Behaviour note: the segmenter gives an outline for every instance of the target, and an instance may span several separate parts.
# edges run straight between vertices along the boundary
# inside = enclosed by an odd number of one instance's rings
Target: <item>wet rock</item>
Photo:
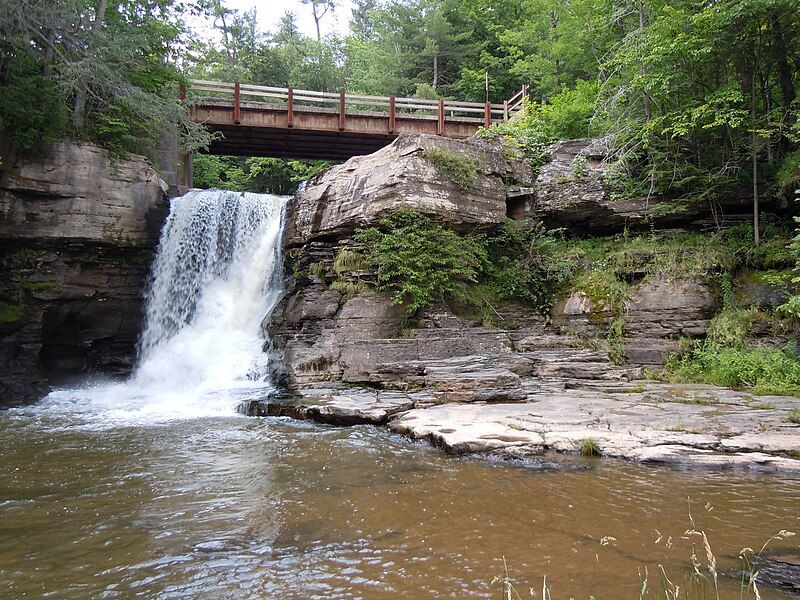
[[[362,424],[382,425],[399,413],[413,408],[417,400],[424,401],[428,397],[418,394],[414,397],[401,392],[374,390],[355,390],[342,387],[330,388],[307,388],[299,390],[298,394],[287,397],[275,396],[265,400],[253,402],[242,408],[242,412],[251,416],[284,416],[302,420],[311,420],[322,423],[343,426]]]
[[[800,596],[800,553],[786,553],[763,556],[756,560],[755,567],[758,571],[758,585],[779,589]]]
[[[416,438],[423,438],[453,454],[484,453],[515,457],[535,455],[549,450],[579,454],[583,440],[593,439],[603,455],[643,462],[700,466],[712,468],[737,468],[800,473],[800,460],[792,457],[800,445],[800,429],[786,426],[782,419],[798,400],[790,398],[762,398],[709,386],[668,386],[650,383],[637,390],[606,390],[576,389],[567,382],[563,390],[532,389],[525,403],[467,404],[447,404],[411,410],[389,422],[389,429]],[[776,404],[773,414],[753,408],[767,401]]]

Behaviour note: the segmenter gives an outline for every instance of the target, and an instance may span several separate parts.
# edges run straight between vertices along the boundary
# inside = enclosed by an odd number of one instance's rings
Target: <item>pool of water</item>
[[[780,529],[800,531],[800,481],[738,472],[681,471],[606,460],[551,457],[538,463],[514,464],[446,456],[434,449],[370,427],[336,428],[285,420],[222,416],[127,424],[122,420],[98,424],[83,416],[67,416],[41,408],[0,412],[0,597],[104,598],[498,598],[504,558],[511,578],[524,598],[534,586],[540,599],[543,578],[546,574],[553,598],[638,599],[645,568],[656,588],[659,563],[680,586],[689,570],[690,543],[684,538],[690,507],[699,528],[706,530],[719,564],[723,598],[739,598],[735,559],[742,546],[757,548]],[[777,552],[797,552],[797,537],[772,542]],[[762,589],[763,599],[789,598],[783,593]]]

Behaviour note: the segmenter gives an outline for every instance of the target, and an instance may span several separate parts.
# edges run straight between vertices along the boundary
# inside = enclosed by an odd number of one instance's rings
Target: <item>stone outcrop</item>
[[[681,385],[640,382],[634,385],[607,383],[595,386],[581,386],[569,379],[548,379],[547,384],[524,377],[523,384],[528,393],[524,402],[448,402],[427,391],[403,392],[345,387],[340,384],[306,391],[300,396],[270,399],[240,407],[247,415],[284,416],[343,426],[358,424],[385,425],[389,430],[416,439],[423,439],[453,455],[471,454],[509,459],[525,459],[553,452],[580,455],[589,439],[599,455],[647,463],[712,468],[724,468],[800,474],[797,451],[800,446],[800,427],[785,419],[798,400],[793,398],[759,396],[703,385]]]
[[[549,227],[566,229],[572,233],[603,235],[638,229],[679,227],[704,230],[751,220],[752,216],[752,200],[747,190],[710,201],[666,202],[657,196],[626,198],[614,198],[606,181],[611,172],[608,140],[588,138],[556,142],[550,149],[550,161],[542,166],[536,180],[534,192],[526,199],[525,215],[540,219]],[[786,209],[769,205],[768,199],[764,199],[762,209]]]
[[[490,355],[508,355],[511,342],[506,332],[481,330],[466,323],[443,328],[442,318],[429,320],[428,327],[410,329],[407,325],[408,316],[402,307],[391,305],[388,296],[361,289],[351,298],[328,286],[334,275],[333,259],[340,250],[352,246],[355,229],[372,224],[404,207],[424,213],[455,229],[486,227],[504,222],[515,192],[534,183],[531,165],[482,140],[457,141],[433,136],[401,136],[393,144],[371,155],[356,157],[317,176],[291,201],[284,240],[292,274],[287,292],[267,326],[274,345],[283,351],[282,379],[293,387],[337,381],[402,389],[429,386],[442,396],[453,398],[509,399],[522,396],[518,375],[511,369],[484,358]],[[463,189],[446,170],[425,155],[432,151],[475,166],[475,178],[471,186]],[[497,381],[478,392],[471,383],[455,383],[459,379]],[[444,320],[459,321],[452,313],[445,311]]]
[[[596,295],[604,290],[576,289],[557,301],[548,318],[513,302],[495,307],[496,326],[488,327],[459,299],[427,308],[412,316],[373,289],[374,273],[337,267],[337,255],[360,248],[353,236],[358,227],[370,226],[401,208],[415,209],[456,230],[482,230],[512,218],[537,219],[578,232],[618,230],[632,221],[653,224],[652,206],[612,201],[605,183],[607,148],[598,140],[574,140],[554,145],[552,162],[542,168],[535,183],[525,162],[479,140],[457,141],[425,136],[401,136],[394,144],[372,155],[353,159],[314,178],[291,203],[285,239],[288,279],[286,294],[265,325],[276,348],[284,353],[278,376],[294,396],[242,408],[250,414],[285,415],[339,424],[376,423],[414,437],[425,437],[451,452],[488,452],[515,455],[553,450],[576,451],[582,438],[596,438],[605,454],[637,460],[796,469],[798,463],[788,457],[797,437],[778,436],[770,447],[748,436],[748,421],[755,408],[732,407],[741,399],[735,392],[715,391],[726,410],[726,421],[678,399],[666,405],[658,397],[673,394],[666,386],[639,383],[644,367],[662,366],[683,337],[702,337],[720,306],[719,292],[702,280],[632,271],[626,274],[624,299],[619,307]],[[474,163],[477,175],[472,186],[462,189],[446,171],[429,159],[438,150]],[[685,427],[702,433],[678,432],[679,422],[648,433],[651,423],[669,413],[686,421]],[[754,287],[743,301],[758,305],[777,299]],[[775,413],[767,420],[775,428],[782,413]],[[779,400],[782,411],[791,405]]]
[[[285,236],[286,244],[292,248],[319,239],[338,239],[352,234],[356,227],[372,224],[404,207],[432,216],[453,228],[466,229],[476,226],[497,224],[504,220],[509,209],[509,189],[532,186],[533,172],[528,162],[508,156],[491,143],[479,140],[460,141],[424,135],[401,136],[390,145],[370,155],[355,157],[311,179],[303,191],[296,196],[290,208],[291,217]],[[424,158],[424,151],[432,149],[464,161],[475,161],[477,174],[474,183],[464,190],[433,162]]]
[[[7,240],[59,240],[129,247],[152,247],[157,243],[166,205],[163,201],[165,190],[157,172],[145,157],[133,155],[124,159],[111,157],[106,150],[92,144],[77,144],[65,141],[56,144],[48,154],[36,157],[18,157],[10,164],[5,165],[0,180],[0,238]]]
[[[0,406],[25,403],[41,397],[51,384],[91,372],[126,374],[133,364],[150,262],[168,206],[163,184],[152,165],[143,156],[115,159],[93,144],[58,143],[46,157],[6,159],[0,179],[0,292]]]
[[[560,331],[566,331],[578,336],[600,338],[605,337],[612,320],[620,318],[623,330],[622,351],[627,363],[642,366],[659,366],[665,363],[670,353],[678,350],[680,337],[701,337],[705,334],[711,319],[719,308],[720,300],[708,284],[698,280],[652,275],[633,286],[629,296],[625,301],[620,315],[613,314],[601,301],[593,300],[584,291],[576,290],[566,297],[558,300],[551,312],[553,323]]]

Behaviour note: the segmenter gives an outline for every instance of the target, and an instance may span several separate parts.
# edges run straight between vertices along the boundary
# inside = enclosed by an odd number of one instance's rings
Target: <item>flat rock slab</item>
[[[239,410],[252,416],[285,416],[341,426],[368,424],[387,426],[390,430],[417,439],[424,439],[453,455],[476,453],[507,458],[525,458],[551,451],[578,454],[585,440],[593,440],[603,456],[653,463],[715,468],[739,468],[800,474],[800,426],[787,421],[789,411],[800,406],[800,398],[761,396],[703,385],[677,385],[647,382],[609,382],[586,387],[580,381],[522,378],[527,400],[520,402],[446,402],[434,391],[380,390],[339,385],[302,389],[294,397],[275,397],[248,403]]]
[[[427,394],[407,393],[391,391],[335,387],[331,388],[313,388],[301,390],[299,394],[291,397],[276,397],[250,402],[240,407],[240,411],[250,416],[286,416],[303,420],[311,420],[322,423],[345,426],[361,424],[383,425],[396,415],[432,400]]]
[[[800,405],[800,398],[762,397],[706,386],[672,386],[661,384],[641,384],[644,389],[633,391],[570,389],[566,383],[564,390],[535,391],[526,403],[502,404],[447,404],[411,410],[388,423],[390,430],[418,439],[426,439],[452,454],[483,453],[512,457],[532,456],[549,450],[579,454],[583,440],[593,439],[602,455],[652,463],[665,463],[714,467],[736,467],[800,473],[800,427],[784,420],[788,411]]]

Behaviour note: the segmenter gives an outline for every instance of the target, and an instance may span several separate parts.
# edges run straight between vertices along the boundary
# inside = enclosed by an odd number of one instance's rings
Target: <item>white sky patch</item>
[[[301,32],[310,37],[316,37],[316,31],[310,5],[304,5],[298,0],[225,0],[226,7],[244,12],[254,7],[256,8],[259,28],[262,32],[274,30],[282,15],[287,11],[293,11],[297,16],[297,21]],[[334,14],[328,13],[322,18],[321,27],[323,36],[333,33],[343,35],[348,32],[348,23],[351,15],[352,5],[351,0],[340,0]]]

